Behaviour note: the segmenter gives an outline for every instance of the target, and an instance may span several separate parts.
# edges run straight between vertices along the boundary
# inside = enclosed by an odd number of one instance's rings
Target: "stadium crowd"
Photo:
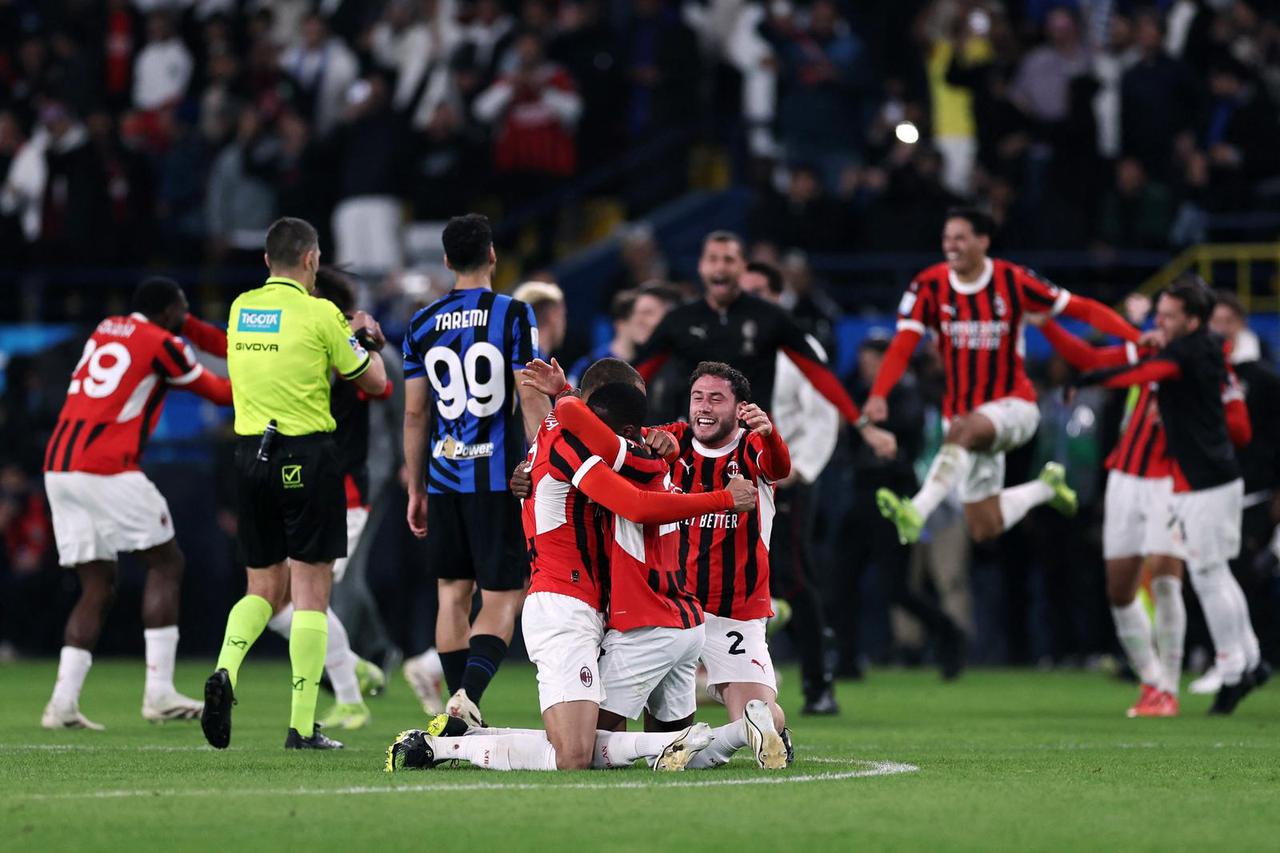
[[[298,0],[141,0],[17,2],[0,5],[0,245],[5,257],[45,265],[245,263],[276,215],[298,215],[322,225],[336,261],[379,274],[403,265],[403,225],[480,207],[511,216],[574,179],[637,155],[644,175],[592,186],[621,197],[631,219],[689,187],[691,143],[706,143],[732,153],[733,180],[756,188],[753,239],[808,251],[931,250],[937,215],[958,199],[976,199],[993,209],[1004,248],[1162,248],[1194,243],[1205,235],[1207,212],[1275,207],[1280,166],[1275,105],[1280,84],[1280,16],[1269,0],[1164,0],[1156,3],[1023,0],[917,0],[895,3],[762,3],[743,0],[525,0],[391,0],[377,3]],[[520,252],[530,267],[545,264],[576,217],[551,211]]]
[[[689,152],[694,141],[730,151],[734,180],[754,189],[750,256],[780,262],[783,306],[831,352],[839,310],[810,270],[804,252],[936,250],[942,213],[961,199],[976,199],[994,213],[1000,248],[1168,249],[1202,240],[1209,211],[1266,209],[1280,193],[1275,101],[1280,93],[1280,10],[1271,2],[966,2],[837,3],[665,2],[394,0],[387,2],[17,2],[0,4],[0,249],[10,269],[203,264],[214,271],[260,265],[263,234],[275,217],[295,214],[318,225],[327,255],[374,280],[406,267],[405,226],[477,208],[515,215],[564,185],[631,156],[645,159],[662,180],[614,178],[604,189],[623,198],[631,218],[690,187]],[[1085,662],[1113,650],[1098,543],[1103,460],[1117,436],[1124,397],[1094,388],[1068,396],[1070,370],[1059,358],[1038,366],[1042,426],[1036,440],[1008,460],[1011,483],[1058,458],[1080,496],[1082,525],[1041,510],[997,543],[970,547],[956,505],[936,513],[925,541],[909,550],[909,573],[884,572],[885,553],[867,542],[869,497],[882,482],[922,477],[941,441],[942,373],[936,351],[925,349],[894,393],[899,455],[888,467],[845,433],[818,483],[815,558],[838,672],[856,677],[867,660],[915,662],[928,655],[927,639],[964,632],[982,662]],[[76,353],[56,352],[56,368],[11,362],[1,419],[0,524],[4,530],[0,639],[33,651],[57,647],[57,624],[40,613],[68,604],[36,471]],[[623,239],[624,272],[600,290],[614,322],[609,352],[630,359],[677,300],[670,261],[642,226]],[[390,644],[421,652],[430,631],[414,621],[435,592],[410,569],[415,546],[403,531],[362,569],[388,623]],[[507,239],[500,262],[534,270],[551,263],[578,213],[539,216],[530,240]],[[586,350],[581,334],[566,329],[554,287],[533,292],[544,351],[566,363]],[[394,276],[375,312],[393,338],[425,297]],[[857,367],[845,380],[854,399],[863,401],[889,340],[873,333],[859,347]],[[395,450],[372,448],[370,457],[387,502],[404,504]],[[107,307],[85,291],[70,316],[96,322]],[[1274,599],[1274,572],[1261,548],[1254,589]],[[1275,618],[1258,622],[1264,644],[1276,649]],[[669,130],[682,134],[674,147],[653,148]],[[385,522],[403,529],[403,510],[392,508]]]

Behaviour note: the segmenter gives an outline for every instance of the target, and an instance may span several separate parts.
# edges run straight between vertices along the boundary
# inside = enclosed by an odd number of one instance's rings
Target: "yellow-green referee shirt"
[[[346,318],[331,301],[311,296],[299,281],[273,276],[261,287],[242,294],[232,304],[229,317],[227,366],[233,392],[235,414],[234,431],[241,436],[263,434],[270,420],[275,419],[280,435],[297,436],[333,431],[336,425],[330,411],[331,371],[336,370],[346,381],[356,378],[369,368],[370,356],[354,336]]]

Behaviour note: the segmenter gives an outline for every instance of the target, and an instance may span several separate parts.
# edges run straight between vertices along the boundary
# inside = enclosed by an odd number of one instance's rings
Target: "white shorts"
[[[1106,560],[1135,556],[1174,555],[1178,553],[1173,540],[1174,504],[1171,478],[1145,478],[1113,470],[1108,472],[1104,504],[1103,555]]]
[[[968,475],[959,485],[958,493],[962,504],[974,503],[996,495],[1003,489],[1005,476],[1005,452],[1022,446],[1030,440],[1038,428],[1040,413],[1035,403],[1017,397],[1005,397],[979,405],[974,411],[992,422],[995,428],[995,439],[990,450],[972,453],[973,463]]]
[[[777,682],[765,635],[766,618],[743,621],[706,614],[705,619],[706,640],[702,655],[702,662],[706,669],[708,695],[717,701],[723,702],[722,685],[733,683],[759,683],[777,691]]]
[[[45,472],[45,489],[51,512],[60,565],[70,567],[97,560],[116,561],[118,554],[149,549],[174,539],[174,531],[167,501],[152,482],[139,470],[110,475],[100,475],[81,472]]]
[[[589,701],[599,704],[604,696],[598,661],[604,632],[603,615],[581,600],[557,593],[538,592],[527,595],[522,612],[522,631],[528,656],[537,669],[540,711],[544,712],[556,704],[573,701]]]
[[[1243,480],[1239,479],[1213,488],[1175,494],[1173,503],[1176,521],[1172,532],[1175,554],[1184,560],[1190,569],[1236,558],[1240,553],[1244,489]]]
[[[347,542],[347,557],[337,559],[333,566],[333,580],[335,584],[341,582],[345,574],[350,557],[355,554],[361,536],[366,526],[370,514],[367,507],[348,507],[346,514]]]
[[[672,722],[686,718],[696,712],[696,673],[705,638],[704,627],[699,625],[692,628],[644,627],[622,632],[610,629],[603,639],[600,666],[605,695],[600,708],[631,719],[638,719],[645,708],[657,720]]]

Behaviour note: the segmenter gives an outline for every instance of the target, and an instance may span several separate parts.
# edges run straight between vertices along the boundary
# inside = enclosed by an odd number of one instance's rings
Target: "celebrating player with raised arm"
[[[44,477],[61,565],[78,572],[81,594],[68,619],[54,691],[40,721],[45,728],[104,728],[79,712],[79,696],[92,661],[92,653],[114,596],[118,553],[137,552],[147,567],[142,616],[145,629],[147,673],[142,712],[146,720],[193,719],[200,714],[202,703],[177,693],[172,680],[179,633],[177,623],[184,558],[176,543],[167,501],[140,469],[142,453],[170,388],[189,390],[220,405],[232,404],[230,382],[203,369],[178,334],[214,355],[226,356],[226,333],[190,316],[186,297],[176,281],[153,277],[142,282],[133,294],[131,315],[106,317],[93,331],[73,372],[62,411],[46,451]]]
[[[1248,693],[1267,679],[1271,670],[1249,638],[1253,634],[1246,600],[1227,563],[1240,552],[1243,481],[1228,430],[1222,390],[1229,380],[1221,339],[1209,333],[1207,325],[1214,304],[1211,292],[1196,276],[1184,275],[1158,298],[1156,313],[1157,337],[1168,343],[1162,350],[1130,367],[1099,371],[1081,377],[1082,383],[1099,383],[1112,389],[1159,382],[1156,398],[1173,466],[1172,541],[1179,557],[1186,562],[1192,584],[1198,595],[1217,655],[1216,665],[1224,681],[1211,708],[1211,714],[1230,714]]]
[[[993,225],[989,215],[970,208],[949,211],[941,237],[946,261],[920,272],[901,299],[897,330],[863,410],[875,422],[888,416],[886,396],[902,375],[918,342],[928,329],[936,332],[947,380],[942,414],[949,423],[946,436],[919,491],[911,499],[884,488],[876,493],[879,510],[896,525],[902,543],[918,541],[926,519],[957,484],[971,535],[979,542],[993,539],[1022,519],[1033,507],[1046,503],[1069,515],[1076,511],[1076,495],[1067,485],[1061,464],[1048,462],[1037,480],[1004,489],[1005,452],[1023,445],[1034,435],[1040,418],[1033,388],[1023,364],[1023,323],[1032,314],[1064,315],[1084,320],[1099,330],[1136,342],[1139,333],[1115,312],[1100,303],[1056,287],[1016,264],[987,257]]]
[[[435,640],[450,696],[446,710],[479,725],[481,697],[505,657],[528,574],[521,538],[518,507],[507,491],[507,476],[524,454],[551,406],[546,396],[516,383],[516,375],[538,350],[537,331],[531,306],[491,290],[491,278],[497,261],[488,220],[477,213],[451,219],[442,234],[446,263],[457,277],[452,290],[414,315],[404,341],[405,375],[404,454],[409,477],[408,523],[415,536],[426,539],[429,570],[437,577],[439,603]],[[472,602],[477,586],[481,593],[481,609],[471,623]]]
[[[1132,668],[1141,681],[1139,700],[1126,712],[1129,717],[1176,717],[1187,620],[1182,591],[1182,565],[1173,533],[1173,462],[1168,452],[1156,398],[1158,383],[1145,383],[1131,388],[1122,435],[1104,464],[1108,470],[1104,507],[1103,544],[1108,597],[1118,638]],[[1075,337],[1051,319],[1033,320],[1069,365],[1083,372],[1134,364],[1142,357],[1153,355],[1155,351],[1130,345],[1096,348]],[[1249,417],[1237,383],[1231,380],[1222,390],[1228,431],[1236,446],[1248,443]],[[1151,571],[1155,610],[1155,627],[1138,596],[1144,562]]]
[[[639,489],[613,471],[657,473],[666,463],[615,433],[609,444],[608,458],[590,453],[584,442],[565,430],[554,413],[544,420],[532,451],[533,495],[525,500],[525,520],[533,566],[532,581],[522,620],[529,656],[538,668],[539,696],[546,730],[473,730],[464,737],[445,737],[445,720],[434,730],[404,732],[388,751],[388,770],[423,768],[455,758],[494,769],[576,769],[617,766],[645,757],[655,759],[655,769],[682,769],[691,754],[708,742],[705,727],[689,727],[674,735],[595,731],[605,683],[598,663],[610,586],[609,553],[615,533],[607,511],[642,525],[665,524],[692,514],[751,505],[756,490],[740,478],[727,489],[697,496]],[[609,358],[596,364],[583,376],[583,392],[589,404],[606,417],[621,416],[622,384],[643,391],[638,375],[624,362]],[[638,433],[638,423],[617,424],[623,432]]]

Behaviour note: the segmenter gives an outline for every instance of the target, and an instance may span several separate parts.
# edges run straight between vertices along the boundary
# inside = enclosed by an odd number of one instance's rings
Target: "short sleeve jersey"
[[[405,380],[426,379],[430,384],[432,427],[425,477],[428,493],[467,493],[507,491],[507,476],[527,451],[513,374],[534,357],[537,345],[536,324],[531,306],[487,289],[456,289],[414,314],[403,344]]]
[[[333,432],[336,425],[330,409],[331,375],[335,371],[345,380],[355,379],[368,369],[371,357],[356,339],[344,315],[331,301],[310,295],[299,282],[273,276],[262,287],[244,293],[231,304],[228,328],[228,371],[234,397],[236,434],[244,435],[262,434],[273,419],[281,435],[294,436]]]
[[[72,471],[108,475],[138,469],[146,443],[160,415],[167,389],[187,385],[197,379],[203,370],[186,344],[140,314],[107,317],[94,329],[71,376],[66,399],[46,449],[44,471]]]
[[[1071,293],[1041,279],[1027,269],[1001,259],[992,259],[979,281],[967,284],[956,280],[945,262],[922,271],[906,290],[899,304],[897,328],[923,334],[930,329],[937,335],[946,378],[943,414],[948,418],[966,414],[986,402],[1010,396],[1035,401],[1035,391],[1024,369],[1024,322],[1027,314],[1059,314],[1069,302]]]

